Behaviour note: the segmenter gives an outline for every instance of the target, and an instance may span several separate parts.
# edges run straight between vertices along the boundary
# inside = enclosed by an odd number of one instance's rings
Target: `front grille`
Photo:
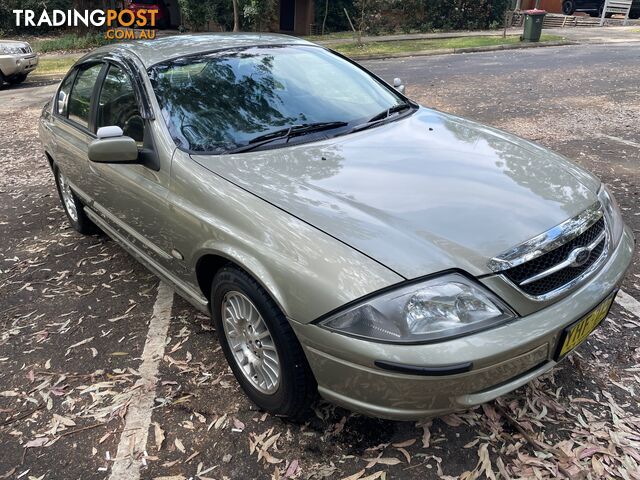
[[[604,216],[602,217],[578,237],[530,261],[504,271],[504,275],[526,293],[533,296],[541,296],[560,288],[580,276],[590,268],[598,259],[602,255],[605,248],[606,236],[591,251],[588,261],[580,266],[569,266],[538,280],[523,285],[521,284],[527,280],[565,261],[574,249],[591,245],[601,234],[605,228]]]

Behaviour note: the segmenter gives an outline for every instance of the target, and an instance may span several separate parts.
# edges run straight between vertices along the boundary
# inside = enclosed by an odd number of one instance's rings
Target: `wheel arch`
[[[255,260],[248,256],[244,255],[235,255],[231,252],[216,250],[208,250],[199,254],[195,263],[195,273],[198,286],[205,298],[210,299],[211,291],[213,280],[217,272],[226,267],[234,267],[244,272],[256,281],[265,291],[283,313],[286,316],[288,316],[288,310],[283,296],[279,290],[275,281],[268,271]],[[239,256],[243,257],[245,261],[240,261]]]

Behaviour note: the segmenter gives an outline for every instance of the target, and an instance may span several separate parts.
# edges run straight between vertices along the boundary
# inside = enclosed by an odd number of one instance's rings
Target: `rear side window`
[[[96,121],[96,128],[108,126],[119,126],[123,131],[125,136],[130,137],[142,145],[144,133],[144,121],[140,113],[134,92],[134,88],[130,77],[119,67],[111,65],[103,83],[100,95]]]
[[[93,90],[100,72],[102,68],[102,64],[98,64],[90,67],[84,70],[79,71],[69,97],[67,109],[69,119],[80,126],[88,129],[89,123],[91,100]]]

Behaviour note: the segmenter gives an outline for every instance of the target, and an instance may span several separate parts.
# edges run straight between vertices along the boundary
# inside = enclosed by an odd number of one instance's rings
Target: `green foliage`
[[[183,22],[188,24],[195,30],[201,30],[206,25],[209,8],[206,2],[195,0],[178,0],[178,4],[180,9],[182,20]]]
[[[405,0],[399,4],[399,8],[402,12],[405,23],[404,27],[422,31],[439,30],[469,30],[494,28],[502,25],[504,20],[504,14],[511,1],[507,0]]]
[[[73,0],[0,0],[0,33],[44,33],[54,28],[45,26],[39,28],[29,27],[16,27],[15,16],[12,11],[15,9],[30,9],[36,11],[36,18],[43,9],[52,10],[56,9],[65,10],[72,8]]]
[[[353,0],[329,0],[327,12],[328,11],[325,29],[325,33],[345,31],[351,30],[346,16],[344,12],[344,7],[348,10],[350,15],[354,15],[353,4]],[[325,12],[326,0],[315,0],[315,21],[319,33],[321,28]]]
[[[233,30],[233,10],[231,0],[178,0],[183,22],[187,24],[192,30],[199,31],[204,30],[208,23],[212,22],[216,24],[223,30]]]
[[[271,22],[272,18],[276,13],[276,9],[279,4],[277,0],[248,0],[242,4],[242,14],[245,20],[245,24],[242,26],[246,29],[251,29],[255,31],[261,31],[268,27]]]
[[[466,30],[499,28],[503,25],[505,12],[512,0],[330,0],[327,20],[326,33],[351,29],[343,10],[346,7],[356,28],[362,30],[363,35],[374,35],[384,33],[397,32],[447,30]],[[316,23],[320,27],[324,14],[325,0],[316,0]]]
[[[354,14],[351,19],[356,29],[364,35],[377,35],[384,32],[393,30],[392,25],[389,24],[389,18],[386,14],[398,5],[402,5],[402,0],[398,2],[394,0],[354,0]]]

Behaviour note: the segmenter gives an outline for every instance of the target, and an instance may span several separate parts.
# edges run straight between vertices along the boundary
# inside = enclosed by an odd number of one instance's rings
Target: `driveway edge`
[[[467,53],[486,52],[504,50],[513,50],[531,48],[551,47],[558,46],[576,45],[580,42],[572,41],[555,41],[551,42],[513,44],[472,47],[438,49],[391,54],[375,55],[352,56],[348,58],[358,61],[363,60],[376,60],[394,58],[401,58],[421,56],[430,56]]]

